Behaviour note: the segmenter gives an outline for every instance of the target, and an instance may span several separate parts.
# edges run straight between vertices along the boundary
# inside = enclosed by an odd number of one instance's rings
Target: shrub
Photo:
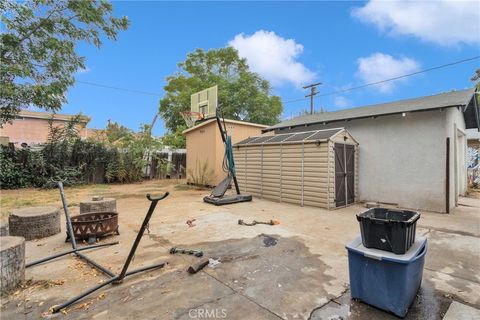
[[[209,168],[208,162],[206,161],[202,163],[198,160],[197,159],[194,170],[190,169],[188,171],[188,175],[190,176],[191,180],[194,185],[202,186],[206,186],[210,185],[212,177],[214,172],[213,170]]]

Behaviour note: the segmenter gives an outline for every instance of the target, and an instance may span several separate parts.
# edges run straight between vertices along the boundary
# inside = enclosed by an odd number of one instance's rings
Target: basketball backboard
[[[191,95],[191,112],[197,112],[203,115],[204,119],[216,116],[215,115],[215,111],[217,106],[218,92],[218,86],[216,85]]]

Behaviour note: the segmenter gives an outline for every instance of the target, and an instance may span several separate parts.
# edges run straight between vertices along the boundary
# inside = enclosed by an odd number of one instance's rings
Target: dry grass
[[[112,197],[118,199],[145,197],[146,193],[156,194],[165,192],[167,189],[174,188],[176,191],[176,186],[185,185],[185,180],[153,180],[141,183],[129,184],[103,184],[85,185],[65,188],[65,192],[69,207],[75,207],[83,200],[89,198],[94,195],[101,195],[105,197]],[[30,189],[2,190],[0,193],[0,219],[4,220],[8,215],[11,210],[24,207],[50,205],[61,207],[62,205],[58,189]]]

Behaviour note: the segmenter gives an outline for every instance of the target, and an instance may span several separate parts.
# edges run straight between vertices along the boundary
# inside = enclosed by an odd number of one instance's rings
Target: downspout
[[[450,199],[450,172],[450,139],[448,136],[446,139],[446,183],[445,187],[446,193],[446,213],[450,213],[450,205],[449,207]]]

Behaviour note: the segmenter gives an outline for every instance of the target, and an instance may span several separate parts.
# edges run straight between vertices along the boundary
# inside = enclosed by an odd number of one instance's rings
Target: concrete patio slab
[[[460,303],[455,301],[453,301],[450,306],[443,320],[473,320],[480,319],[480,310],[474,308]]]
[[[390,314],[356,301],[350,301],[348,290],[348,260],[345,245],[359,234],[359,227],[355,215],[365,209],[360,205],[329,211],[321,209],[276,203],[256,198],[251,202],[222,207],[215,207],[202,202],[205,191],[179,191],[171,190],[173,195],[160,203],[150,223],[150,233],[145,235],[135,256],[132,267],[136,268],[163,261],[169,262],[168,267],[128,278],[122,285],[110,286],[88,297],[66,310],[69,319],[191,319],[191,313],[206,312],[220,319],[226,311],[228,319],[326,319],[343,314],[343,319],[394,319]],[[479,247],[479,217],[478,208],[463,206],[448,214],[423,212],[418,225],[417,235],[424,234],[428,237],[429,246],[421,289],[406,319],[441,320],[452,300],[480,309],[480,282],[478,277]],[[82,262],[69,256],[27,269],[26,278],[34,280],[13,295],[2,297],[1,306],[2,319],[63,318],[61,314],[50,315],[48,311],[51,306],[60,303],[105,280],[104,276]],[[119,245],[84,253],[117,273],[120,269],[148,207],[148,201],[140,197],[130,198],[126,195],[117,200],[121,235],[100,241],[119,240]],[[27,262],[68,248],[65,238],[63,219],[61,234],[36,241],[28,241],[26,245]],[[215,269],[208,267],[194,275],[188,275],[186,268],[200,259],[186,255],[171,255],[167,252],[173,246],[202,249],[207,257],[220,257],[224,259]],[[237,220],[267,220],[280,218],[281,224],[275,226],[259,225],[252,227],[238,225]],[[185,220],[195,218],[195,227],[187,227]]]

